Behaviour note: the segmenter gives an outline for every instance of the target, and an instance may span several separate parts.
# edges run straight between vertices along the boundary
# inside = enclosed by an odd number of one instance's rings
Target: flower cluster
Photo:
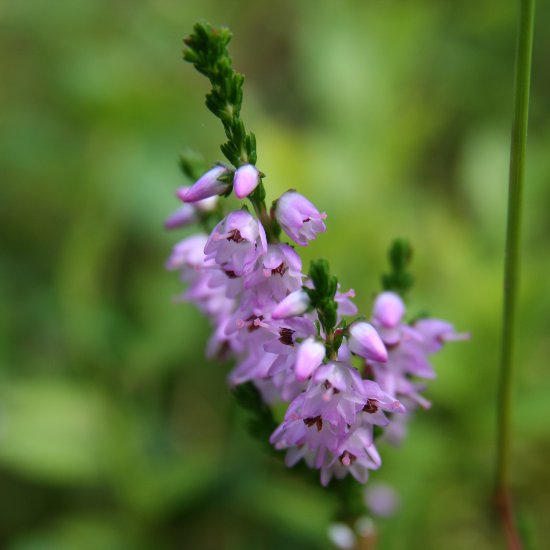
[[[209,354],[234,360],[237,364],[228,377],[231,385],[253,382],[267,403],[287,402],[288,408],[283,420],[269,439],[276,449],[286,449],[286,462],[290,466],[303,459],[311,468],[320,470],[321,481],[325,486],[332,477],[343,478],[349,473],[362,483],[366,482],[369,470],[379,468],[381,461],[374,440],[374,427],[386,428],[399,423],[398,417],[414,409],[417,404],[427,408],[428,402],[420,394],[423,388],[416,380],[435,377],[427,356],[439,350],[445,341],[461,338],[447,322],[424,318],[411,324],[404,323],[405,306],[398,294],[386,291],[376,297],[371,321],[349,319],[357,314],[353,291],[342,293],[322,262],[306,276],[303,272],[301,259],[293,245],[267,239],[265,227],[257,217],[244,209],[231,212],[215,226],[209,235],[201,233],[188,237],[176,245],[167,263],[169,269],[179,271],[187,287],[183,298],[196,304],[212,322],[214,330],[208,346]],[[232,175],[233,189],[239,198],[249,196],[259,183],[259,171],[248,163],[234,171],[218,166],[206,173],[191,187],[177,192],[187,213],[176,224],[177,214],[168,218],[167,227],[181,226],[201,218],[201,213],[210,210],[215,196],[230,190],[231,184],[218,181],[221,174]],[[279,198],[267,219],[280,227],[295,244],[305,246],[326,229],[325,217],[311,202],[295,191],[288,191]]]
[[[184,203],[164,224],[171,229],[197,223],[205,230],[177,243],[167,263],[167,269],[178,271],[186,287],[181,299],[195,303],[211,321],[214,329],[208,345],[208,355],[236,362],[228,381],[233,386],[252,385],[265,404],[287,403],[286,414],[269,438],[275,449],[286,451],[286,463],[291,466],[302,460],[311,468],[319,470],[322,484],[327,485],[332,477],[343,478],[350,474],[361,483],[366,482],[369,472],[382,464],[374,436],[382,433],[395,441],[403,431],[403,421],[417,406],[428,407],[420,380],[435,376],[428,359],[447,341],[461,338],[448,323],[430,318],[406,323],[405,306],[398,292],[408,290],[413,279],[405,269],[410,258],[410,248],[397,244],[389,255],[393,271],[382,279],[385,290],[376,298],[370,322],[357,315],[353,289],[344,293],[324,260],[314,261],[306,275],[294,245],[305,246],[326,230],[325,217],[308,199],[292,189],[278,198],[268,212],[265,201],[264,175],[256,166],[256,140],[240,118],[244,77],[233,70],[227,47],[232,35],[227,28],[215,29],[204,23],[195,25],[194,33],[185,40],[184,58],[209,79],[213,87],[206,97],[207,108],[221,121],[228,139],[220,148],[233,167],[219,163],[199,177],[191,187],[182,188],[176,193]],[[245,206],[224,216],[217,197],[233,194],[239,200],[248,199],[254,214]],[[291,244],[280,241],[283,233]]]

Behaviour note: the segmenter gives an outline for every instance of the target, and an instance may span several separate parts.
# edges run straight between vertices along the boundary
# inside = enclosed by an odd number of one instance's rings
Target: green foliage
[[[256,140],[253,133],[247,133],[240,115],[242,105],[244,76],[233,69],[232,62],[227,47],[232,37],[231,31],[227,27],[213,28],[207,23],[197,23],[194,27],[194,33],[184,40],[187,47],[184,51],[184,59],[193,64],[196,70],[207,77],[213,87],[206,97],[206,106],[222,122],[228,141],[221,145],[221,151],[232,164],[236,167],[246,163],[255,164],[257,160],[256,147]]]
[[[303,287],[310,299],[312,307],[317,310],[319,316],[319,320],[326,334],[332,333],[336,325],[337,317],[337,304],[334,299],[337,289],[338,281],[336,277],[330,274],[330,270],[328,262],[323,259],[311,261],[310,269],[308,275],[313,284],[313,288]]]
[[[179,167],[185,177],[189,178],[190,182],[194,182],[200,178],[205,173],[206,169],[205,163],[203,157],[193,150],[188,149],[180,154],[179,163]]]
[[[397,239],[393,241],[388,252],[388,257],[390,265],[390,272],[382,276],[382,286],[384,290],[393,291],[404,297],[414,284],[414,278],[407,269],[412,260],[413,252],[411,245],[407,240],[401,239]]]
[[[275,420],[270,407],[266,404],[257,388],[250,382],[234,387],[233,393],[239,405],[249,412],[251,416],[248,425],[251,435],[263,446],[271,453],[275,452],[273,446],[269,443],[269,439],[278,424]]]
[[[363,497],[364,487],[355,480],[352,475],[342,479],[333,479],[327,489],[336,495],[338,503],[336,515],[336,519],[341,521],[353,523],[353,521],[367,514],[367,512]]]
[[[3,414],[9,421],[4,428],[0,450],[0,462],[9,465],[11,469],[21,475],[39,479],[48,478],[61,484],[92,483],[100,477],[100,458],[105,442],[103,438],[108,412],[105,401],[94,386],[68,382],[64,379],[56,380],[52,377],[44,377],[1,388],[0,393]]]

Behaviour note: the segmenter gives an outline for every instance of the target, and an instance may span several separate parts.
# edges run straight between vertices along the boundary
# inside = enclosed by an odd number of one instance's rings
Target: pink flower
[[[350,351],[365,358],[380,362],[386,362],[388,356],[387,351],[377,331],[371,324],[364,322],[354,322],[349,328],[349,347]]]
[[[365,501],[371,513],[380,517],[391,517],[399,506],[399,498],[395,490],[387,485],[378,483],[370,487],[365,490]]]
[[[275,214],[277,220],[287,235],[296,242],[302,246],[306,246],[309,240],[315,239],[317,233],[324,232],[326,227],[323,221],[326,217],[325,213],[320,213],[310,201],[298,193],[293,191],[285,192],[278,200]]]
[[[405,313],[405,307],[402,300],[399,295],[393,292],[386,291],[378,295],[374,303],[373,310],[373,318],[381,324],[385,328],[395,328],[400,322]]]
[[[178,191],[178,197],[186,203],[192,203],[206,199],[215,195],[221,195],[227,192],[232,184],[220,180],[219,178],[230,173],[230,171],[225,165],[217,165],[202,176],[189,188],[184,188]]]
[[[190,225],[198,221],[197,215],[195,210],[192,205],[188,204],[183,204],[180,208],[170,215],[165,221],[164,225],[166,229],[173,229]]]
[[[203,266],[205,258],[204,253],[204,247],[207,240],[207,236],[203,234],[195,234],[177,243],[174,247],[171,255],[166,264],[166,268],[170,270],[180,269],[186,266],[199,269]]]
[[[202,200],[200,200],[191,204],[187,203],[184,204],[167,218],[164,225],[168,229],[173,229],[190,225],[199,221],[201,213],[206,212],[210,212],[216,207],[218,196],[213,196]],[[190,188],[189,186],[179,188],[176,193],[178,197],[184,196]]]
[[[273,319],[282,319],[303,314],[310,308],[310,299],[306,292],[302,290],[297,290],[287,296],[276,306],[271,315]]]
[[[260,222],[246,211],[236,211],[231,213],[214,228],[205,246],[204,251],[207,257],[212,259],[225,271],[233,276],[241,276],[251,272],[257,259],[267,251],[267,242],[264,229]]]
[[[294,367],[296,378],[299,380],[305,380],[310,377],[315,370],[321,365],[325,355],[325,346],[312,338],[308,338],[302,342],[298,348]]]
[[[250,164],[246,164],[239,167],[235,172],[233,182],[233,188],[236,196],[241,199],[245,198],[253,192],[260,182],[260,175],[256,167]]]
[[[426,351],[430,353],[434,353],[440,350],[445,342],[467,340],[471,337],[468,333],[457,333],[452,324],[438,319],[420,319],[414,323],[414,329],[419,332],[423,339]]]
[[[259,261],[252,273],[246,276],[244,284],[247,289],[254,289],[256,293],[263,293],[264,297],[264,304],[268,300],[279,302],[285,298],[288,294],[300,289],[302,285],[302,280],[304,276],[301,272],[302,266],[302,262],[300,256],[295,252],[293,248],[286,244],[269,244],[266,254],[260,257]]]

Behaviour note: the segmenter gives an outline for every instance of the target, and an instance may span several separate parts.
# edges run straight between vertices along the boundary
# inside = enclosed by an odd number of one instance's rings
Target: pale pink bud
[[[224,194],[230,187],[230,183],[219,181],[219,178],[229,172],[228,168],[222,165],[217,165],[202,176],[188,189],[178,191],[178,197],[182,200],[187,203],[197,202],[212,196]]]
[[[399,324],[405,312],[405,307],[403,302],[397,293],[387,291],[380,294],[375,301],[373,311],[373,317],[382,324],[381,325],[387,328],[394,328]]]
[[[194,202],[186,206],[189,208],[191,208],[195,211],[203,212],[211,212],[216,208],[219,196],[215,195],[205,199]],[[176,192],[176,196],[181,199],[187,193],[191,186],[183,186],[178,188]]]
[[[218,196],[214,194],[214,196],[195,202],[193,205],[196,209],[202,212],[209,212],[213,211],[216,207],[218,202]]]
[[[250,164],[245,164],[237,169],[234,175],[233,184],[233,188],[236,196],[241,199],[245,198],[253,192],[260,182],[260,177],[259,172],[256,167]]]
[[[329,526],[328,533],[329,538],[336,548],[344,550],[351,550],[356,546],[357,538],[351,527],[344,523],[334,523]]]
[[[271,315],[273,320],[284,319],[289,317],[301,315],[309,309],[310,303],[310,299],[306,292],[302,290],[298,290],[288,295],[276,306]]]
[[[166,229],[172,229],[189,225],[196,222],[197,218],[195,210],[192,206],[188,204],[184,204],[177,210],[168,217],[165,221],[164,225]]]
[[[349,328],[349,345],[350,351],[364,358],[380,362],[386,362],[388,357],[386,349],[377,331],[371,324],[360,321],[352,324]]]
[[[298,380],[305,380],[321,365],[325,355],[325,346],[312,338],[308,338],[299,345],[296,356],[295,368],[295,375]]]
[[[399,497],[394,489],[384,484],[370,485],[365,492],[365,501],[371,513],[380,517],[391,517],[399,506]]]

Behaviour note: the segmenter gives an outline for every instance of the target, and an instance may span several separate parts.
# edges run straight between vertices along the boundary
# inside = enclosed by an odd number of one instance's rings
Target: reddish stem
[[[523,550],[523,546],[516,524],[514,517],[510,492],[505,488],[498,488],[495,497],[496,505],[502,524],[507,544],[508,550]]]

